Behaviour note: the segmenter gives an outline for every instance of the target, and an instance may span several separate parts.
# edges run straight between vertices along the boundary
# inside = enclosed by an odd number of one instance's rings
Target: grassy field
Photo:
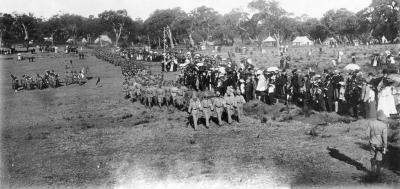
[[[88,55],[84,61],[75,56],[39,54],[35,63],[17,62],[15,56],[1,56],[1,121],[1,185],[5,188],[185,188],[244,188],[281,188],[340,187],[358,188],[371,187],[395,188],[400,186],[400,152],[399,129],[398,124],[393,124],[390,131],[390,150],[385,159],[385,166],[382,179],[372,180],[367,173],[369,152],[365,135],[365,120],[355,121],[348,117],[343,117],[333,114],[315,112],[309,118],[305,118],[297,107],[290,107],[289,114],[283,105],[266,106],[256,101],[248,102],[245,107],[246,116],[243,122],[220,127],[213,123],[209,129],[202,127],[197,131],[187,127],[187,113],[173,110],[155,108],[148,110],[143,105],[123,99],[122,88],[122,80],[120,68]],[[65,66],[71,59],[74,69],[80,70],[84,66],[90,66],[90,73],[94,78],[82,86],[76,85],[64,86],[54,89],[13,92],[9,72],[17,75],[41,73],[50,68],[63,75]],[[319,61],[323,65],[333,57],[337,49],[324,49],[324,53],[314,52],[310,59],[306,58],[306,53],[310,48],[297,48],[291,64],[298,66]],[[278,55],[262,55],[254,53],[250,57],[259,65],[277,65]],[[383,50],[383,45],[368,49],[349,47],[345,49],[346,58],[351,51],[360,52],[360,62],[365,63],[369,53]],[[158,64],[151,64],[153,72],[159,72],[160,68]],[[98,76],[101,80],[99,88],[95,84]],[[168,78],[173,78],[174,74],[169,74]]]

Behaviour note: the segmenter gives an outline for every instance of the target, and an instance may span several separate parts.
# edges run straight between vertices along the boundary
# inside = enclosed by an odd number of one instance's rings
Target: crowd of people
[[[360,116],[368,118],[376,115],[376,110],[382,110],[387,117],[397,114],[396,101],[397,92],[394,88],[392,79],[388,70],[384,69],[382,75],[378,77],[372,73],[366,74],[361,72],[357,69],[351,70],[325,70],[321,73],[317,73],[310,68],[304,69],[290,69],[288,64],[289,56],[281,56],[284,64],[280,63],[280,68],[273,67],[263,70],[255,68],[250,58],[243,58],[237,63],[230,58],[224,58],[220,56],[206,56],[189,52],[179,59],[173,56],[166,57],[169,62],[173,61],[180,73],[176,81],[165,81],[162,75],[153,75],[142,63],[106,50],[110,53],[96,53],[111,63],[119,62],[125,78],[123,88],[126,96],[144,104],[149,108],[153,106],[174,105],[186,110],[197,110],[197,108],[191,108],[192,101],[197,102],[192,95],[195,91],[200,102],[204,100],[218,98],[219,96],[224,98],[231,95],[243,97],[245,103],[256,99],[271,105],[277,103],[294,104],[303,108],[307,117],[311,110],[331,112],[336,112],[342,115],[350,115],[356,118]],[[227,114],[228,110],[225,105],[224,110]],[[240,112],[237,108],[234,112]],[[212,107],[216,105],[211,103]]]

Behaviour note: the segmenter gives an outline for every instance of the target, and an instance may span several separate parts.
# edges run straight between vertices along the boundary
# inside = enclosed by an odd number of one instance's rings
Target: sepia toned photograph
[[[210,189],[400,189],[400,0],[135,0],[1,0],[0,8],[0,188],[7,189]]]

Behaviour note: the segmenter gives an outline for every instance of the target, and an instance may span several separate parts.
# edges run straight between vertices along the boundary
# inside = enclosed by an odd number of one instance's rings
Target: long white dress
[[[260,74],[258,77],[258,81],[256,89],[256,91],[258,91],[262,92],[267,90],[268,86],[268,84],[266,79],[263,74]]]
[[[390,114],[396,114],[397,112],[395,104],[395,101],[394,97],[392,93],[392,88],[389,86],[387,86],[379,93],[378,98],[378,106],[377,111],[378,111],[382,110],[386,116],[386,117],[390,117]]]

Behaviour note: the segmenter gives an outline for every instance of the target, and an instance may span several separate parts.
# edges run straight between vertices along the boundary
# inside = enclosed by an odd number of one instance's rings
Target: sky
[[[0,12],[11,13],[15,11],[19,13],[26,13],[30,12],[39,17],[48,18],[58,13],[65,13],[78,14],[86,17],[90,15],[97,15],[105,10],[109,10],[126,9],[130,18],[140,18],[144,20],[149,17],[150,14],[157,9],[165,9],[169,8],[180,7],[187,12],[195,8],[203,5],[214,8],[217,11],[222,14],[229,13],[233,8],[238,8],[245,11],[249,11],[246,7],[251,0],[0,0]],[[305,14],[309,15],[311,17],[321,18],[326,11],[333,9],[345,8],[351,11],[356,12],[368,6],[372,0],[277,0],[285,10],[298,16]]]

